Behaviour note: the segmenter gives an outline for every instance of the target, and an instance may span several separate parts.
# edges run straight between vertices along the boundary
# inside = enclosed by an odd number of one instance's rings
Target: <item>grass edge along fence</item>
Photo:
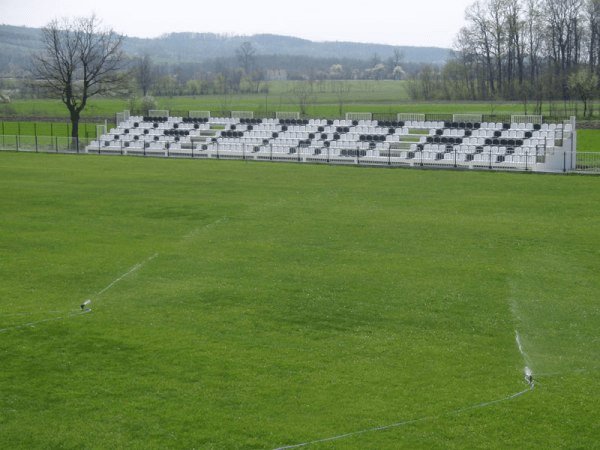
[[[92,142],[93,138],[83,138],[75,139],[70,137],[60,136],[33,136],[11,135],[0,135],[0,150],[7,151],[45,153],[84,153],[87,146]]]
[[[0,135],[38,136],[63,137],[71,136],[72,126],[70,122],[62,122],[34,119],[32,120],[0,120]],[[80,122],[79,127],[79,136],[87,139],[91,139],[97,136],[97,122]],[[107,121],[103,121],[108,127]]]
[[[600,175],[600,153],[596,152],[577,152],[576,157],[576,163],[575,172],[582,173],[592,174],[596,174]]]

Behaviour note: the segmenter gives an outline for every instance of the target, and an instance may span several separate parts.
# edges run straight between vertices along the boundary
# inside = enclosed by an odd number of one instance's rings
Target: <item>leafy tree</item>
[[[173,97],[173,96],[178,95],[180,86],[175,75],[165,75],[157,79],[155,83],[155,89],[158,95]]]
[[[122,73],[124,58],[121,48],[124,37],[117,34],[111,29],[101,29],[98,19],[93,15],[88,18],[79,18],[72,20],[64,19],[60,21],[54,20],[42,29],[42,38],[43,52],[33,56],[33,71],[36,78],[53,95],[59,97],[68,109],[72,126],[72,138],[78,143],[78,126],[81,113],[85,108],[90,97],[99,95],[116,94],[124,85]]]
[[[588,104],[591,99],[592,101],[598,90],[598,76],[588,68],[580,68],[569,76],[568,81],[568,88],[571,94],[582,101],[584,105],[584,118],[587,114]]]

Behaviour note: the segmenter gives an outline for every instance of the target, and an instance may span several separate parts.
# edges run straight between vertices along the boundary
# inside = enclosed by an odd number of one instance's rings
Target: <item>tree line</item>
[[[182,63],[156,64],[149,55],[132,60],[132,74],[138,82],[144,96],[148,94],[160,96],[227,94],[232,93],[263,93],[268,90],[267,80],[295,80],[304,81],[327,80],[363,80],[404,79],[412,74],[417,74],[421,66],[415,63],[405,62],[403,53],[397,49],[386,60],[375,54],[368,60],[342,58],[314,58],[309,56],[289,55],[259,55],[251,42],[245,42],[236,49],[234,56],[217,58],[200,63]]]
[[[588,102],[597,96],[600,74],[600,0],[476,0],[465,12],[467,22],[455,38],[455,58],[440,67],[425,65],[409,88],[414,99],[483,100],[535,100],[534,113],[540,115],[543,101],[579,99],[584,102],[586,114]],[[93,16],[69,21],[53,21],[42,29],[42,52],[34,57],[33,86],[62,100],[69,112],[73,126],[73,137],[77,138],[77,123],[89,97],[97,95],[130,95],[141,88],[145,99],[150,92],[159,95],[173,95],[241,92],[242,86],[246,86],[247,92],[264,93],[269,77],[250,41],[239,46],[233,59],[216,58],[211,71],[191,70],[188,74],[173,72],[173,67],[156,66],[148,55],[139,59],[128,58],[122,51],[123,38],[110,29],[100,27],[98,19]],[[398,50],[385,62],[376,54],[363,68],[351,70],[338,62],[302,74],[300,78],[308,81],[318,79],[343,79],[363,77],[376,79],[404,77],[403,53]],[[300,92],[298,96],[300,105],[307,94]],[[340,92],[341,104],[346,93]]]
[[[535,101],[535,110],[541,110],[542,101],[567,100],[581,100],[586,105],[598,93],[600,68],[600,0],[476,0],[465,12],[466,24],[459,32],[454,43],[455,57],[438,70],[429,66],[424,68],[418,76],[419,84],[412,89],[414,96],[426,99],[511,100],[526,99]]]

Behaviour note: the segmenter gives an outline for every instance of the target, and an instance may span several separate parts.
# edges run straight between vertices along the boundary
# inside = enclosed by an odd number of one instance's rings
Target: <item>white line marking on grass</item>
[[[82,307],[91,303],[91,299],[88,299],[81,304],[81,311],[73,312],[56,317],[53,317],[12,326],[6,327],[0,330],[2,332],[28,327],[34,327],[35,325],[47,322],[62,320],[82,315],[91,312],[90,308],[85,309]],[[147,258],[143,261],[133,266],[130,270],[111,282],[111,283],[95,295],[97,298],[124,278],[141,268],[145,264],[157,257],[160,254],[156,253],[155,254]],[[22,315],[26,313],[18,313]]]
[[[280,450],[293,449],[307,446],[346,438],[363,434],[386,430],[392,428],[396,428],[425,421],[439,419],[446,416],[458,414],[476,409],[482,408],[514,399],[521,396],[534,389],[533,384],[529,384],[528,388],[524,390],[499,399],[473,405],[433,416],[428,416],[416,419],[412,419],[397,423],[358,431],[316,440],[310,441],[304,443],[285,446],[276,448],[275,450]]]
[[[18,325],[7,327],[0,330],[2,332],[28,327],[35,327],[35,325],[51,321],[56,321],[70,318],[75,316],[79,316],[87,313],[92,311],[88,308],[87,310],[69,313],[68,315],[50,318],[40,320]]]
[[[185,239],[191,239],[196,237],[201,232],[212,228],[227,220],[227,216],[223,216],[225,217],[220,218],[215,221],[200,227],[194,229],[187,234],[182,237]]]
[[[502,398],[469,406],[444,413],[434,416],[428,416],[420,418],[408,420],[394,424],[377,427],[325,438],[288,446],[280,447],[274,450],[280,450],[293,449],[330,441],[342,439],[363,434],[375,432],[404,426],[429,420],[433,420],[441,418],[445,416],[457,414],[476,409],[487,407],[499,403],[512,400],[525,394],[533,390],[535,387],[532,370],[527,366],[524,367],[524,376],[528,387],[521,391]],[[519,351],[526,363],[528,359],[523,347],[519,333],[515,329],[515,338],[517,345]],[[513,304],[513,313],[515,313],[515,304]]]
[[[536,372],[536,377],[559,377],[590,373],[600,371],[600,366],[593,366],[595,367],[584,368],[580,368],[572,369],[564,371],[546,372]]]

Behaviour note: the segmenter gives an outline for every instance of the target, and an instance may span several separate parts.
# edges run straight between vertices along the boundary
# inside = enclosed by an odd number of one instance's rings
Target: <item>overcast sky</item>
[[[402,45],[451,47],[456,34],[464,24],[464,12],[475,0],[405,0],[386,1],[350,0],[331,2],[324,0],[299,0],[285,1],[263,0],[102,0],[98,1],[80,0],[0,0],[0,23],[19,26],[42,27],[55,18],[89,16],[94,12],[104,25],[130,37],[155,37],[172,32],[209,32],[223,34],[248,35],[266,33],[293,36],[318,41],[345,41]]]

